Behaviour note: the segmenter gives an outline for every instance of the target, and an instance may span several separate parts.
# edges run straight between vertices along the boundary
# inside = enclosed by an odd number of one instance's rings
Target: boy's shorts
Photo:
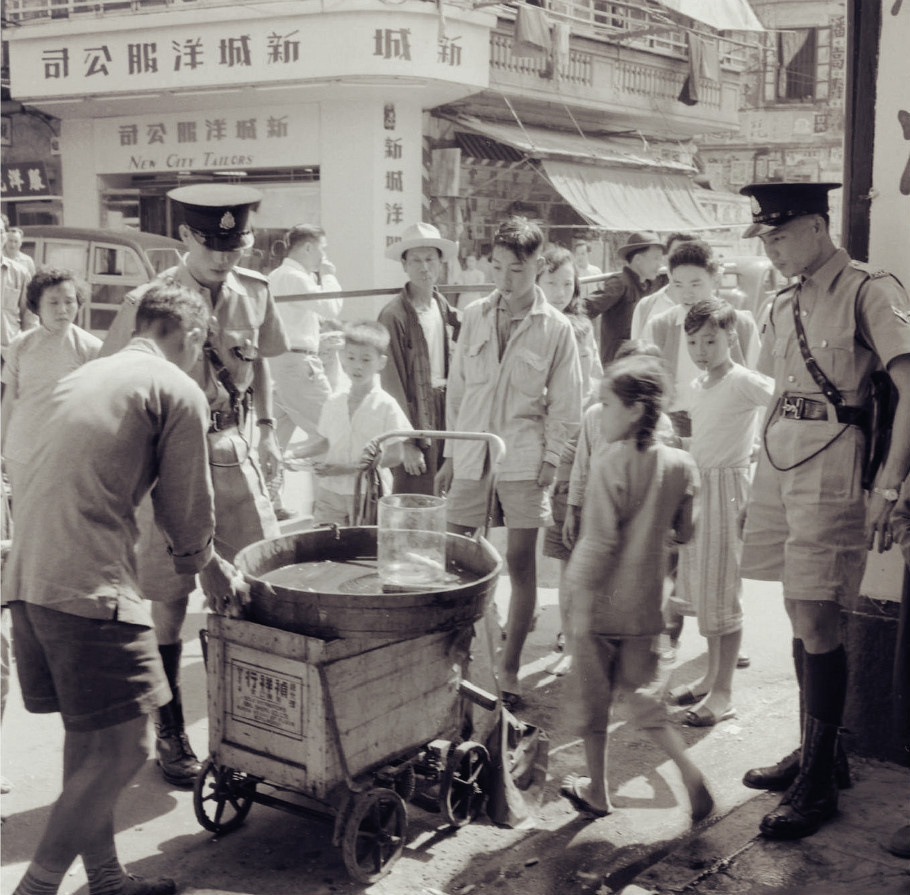
[[[321,485],[317,484],[315,492],[313,516],[315,525],[329,525],[333,524],[344,527],[353,525],[354,504],[353,495],[345,495],[328,489]]]
[[[577,699],[576,731],[582,736],[606,733],[610,722],[611,704],[621,697],[626,708],[625,718],[640,728],[661,728],[670,722],[663,696],[668,674],[661,666],[656,648],[656,637],[622,637],[586,632],[575,636],[573,643],[572,681]]]
[[[566,517],[569,482],[556,482],[551,496],[553,523],[547,530],[544,537],[542,551],[544,556],[565,560],[570,559],[571,553],[563,542],[563,527]]]
[[[496,481],[492,510],[491,528],[505,526],[510,529],[526,529],[546,527],[553,524],[548,488],[541,486],[535,481]],[[467,528],[482,528],[486,523],[486,515],[489,490],[489,478],[485,477],[480,480],[454,479],[447,494],[447,522]]]
[[[25,708],[32,713],[60,713],[66,731],[87,732],[114,726],[149,713],[171,701],[171,693],[160,656],[154,631],[148,627],[110,620],[86,618],[19,601],[10,604],[14,630],[13,647]]]

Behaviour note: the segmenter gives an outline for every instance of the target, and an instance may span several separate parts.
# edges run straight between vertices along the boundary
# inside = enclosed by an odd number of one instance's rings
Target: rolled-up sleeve
[[[212,559],[214,531],[214,495],[209,470],[206,437],[208,421],[208,405],[202,392],[193,393],[188,392],[169,403],[157,447],[158,479],[152,491],[156,522],[166,538],[176,572],[184,574],[193,574],[201,570]]]

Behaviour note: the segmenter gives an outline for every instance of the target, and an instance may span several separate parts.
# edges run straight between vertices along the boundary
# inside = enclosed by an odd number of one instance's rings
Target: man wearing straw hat
[[[623,269],[604,280],[599,290],[587,297],[585,302],[587,313],[593,318],[600,316],[600,349],[603,366],[611,362],[620,344],[630,338],[632,317],[635,307],[641,298],[650,294],[663,286],[658,276],[663,260],[664,245],[654,232],[640,232],[631,234],[626,243],[617,250],[624,263]]]
[[[378,318],[391,334],[390,359],[381,374],[382,388],[397,399],[414,429],[441,430],[445,428],[445,391],[452,343],[457,339],[460,323],[459,315],[437,288],[444,261],[450,265],[457,263],[457,243],[442,237],[436,226],[419,221],[405,230],[401,239],[388,247],[386,257],[401,263],[408,280],[401,292],[382,309]],[[393,470],[394,493],[434,494],[434,479],[439,466],[443,444],[442,440],[432,443],[406,444],[404,462]]]

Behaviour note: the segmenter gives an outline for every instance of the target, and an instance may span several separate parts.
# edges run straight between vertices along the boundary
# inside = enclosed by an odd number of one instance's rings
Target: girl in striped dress
[[[683,723],[693,726],[711,726],[736,714],[732,703],[732,680],[740,647],[743,623],[740,566],[742,547],[737,521],[747,499],[750,485],[750,459],[759,412],[771,401],[774,381],[731,360],[731,347],[737,315],[728,302],[714,298],[697,302],[688,311],[684,324],[688,351],[695,365],[704,372],[692,383],[692,436],[689,449],[699,469],[702,485],[697,499],[699,520],[693,539],[679,549],[677,594],[694,607],[700,633],[708,640],[708,668],[702,680],[686,688],[696,706],[684,714]]]

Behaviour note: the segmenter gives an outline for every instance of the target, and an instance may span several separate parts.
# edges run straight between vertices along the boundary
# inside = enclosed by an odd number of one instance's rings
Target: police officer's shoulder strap
[[[876,268],[867,263],[856,260],[851,260],[847,263],[851,267],[866,274],[868,278],[875,279],[891,276],[894,276],[890,272],[882,268]]]
[[[771,302],[771,306],[769,314],[769,319],[772,325],[774,325],[774,312],[779,300],[785,299],[798,286],[796,282],[785,287],[777,292]]]
[[[859,298],[870,281],[890,277],[903,289],[903,284],[896,275],[882,268],[875,268],[867,263],[854,260],[850,260],[848,266],[864,274],[857,288],[854,299],[854,313],[856,338],[867,350],[874,351],[873,347],[867,343],[862,334],[862,329],[860,325],[859,312],[860,305]],[[897,316],[906,323],[910,322],[901,315],[898,308],[892,306],[892,309]]]

